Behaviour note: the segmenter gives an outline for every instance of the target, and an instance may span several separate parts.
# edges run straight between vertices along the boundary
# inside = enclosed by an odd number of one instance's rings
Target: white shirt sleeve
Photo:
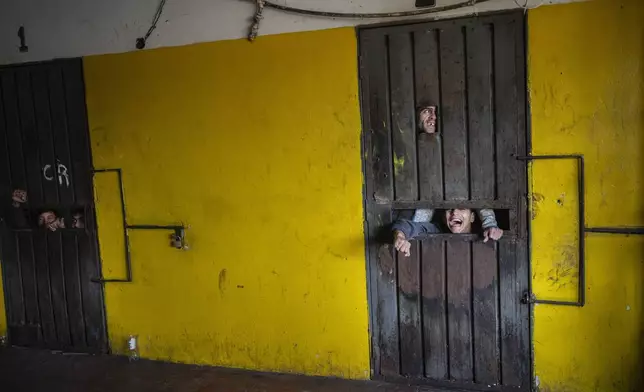
[[[434,213],[433,209],[416,209],[414,213],[414,215],[412,219],[413,222],[430,222],[432,218]]]

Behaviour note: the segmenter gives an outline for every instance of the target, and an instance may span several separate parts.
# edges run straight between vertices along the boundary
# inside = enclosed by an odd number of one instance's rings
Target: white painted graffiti
[[[59,162],[57,162],[56,167],[56,176],[58,179],[59,185],[63,186],[63,180],[66,187],[70,187],[70,180],[67,167]],[[43,175],[46,181],[52,181],[55,179],[55,175],[52,172],[52,165],[46,164],[42,169]]]

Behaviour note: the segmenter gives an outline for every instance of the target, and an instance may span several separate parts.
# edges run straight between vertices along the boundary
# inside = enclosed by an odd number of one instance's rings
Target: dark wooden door
[[[3,214],[1,245],[2,249],[2,267],[10,344],[14,345],[87,352],[101,352],[107,349],[105,328],[102,285],[91,280],[100,276],[93,203],[92,168],[86,111],[82,63],[80,58],[41,64],[0,68],[0,203],[0,210]],[[86,228],[66,228],[52,232],[38,226],[38,214],[49,209],[61,216],[82,215]],[[23,221],[19,224],[12,222],[11,192],[16,189],[27,191],[28,200],[20,213]]]
[[[526,169],[514,156],[526,154],[524,34],[523,13],[511,13],[399,26],[360,29],[360,64],[364,135],[365,182],[372,337],[373,368],[376,378],[398,378],[439,385],[452,385],[469,388],[529,390],[530,385],[530,307],[521,303],[522,296],[528,289]],[[412,242],[412,256],[407,258],[392,250],[390,224],[402,210],[412,210],[421,207],[441,209],[460,207],[496,209],[498,218],[505,221],[505,236],[497,243],[483,243],[479,235],[435,234],[420,242]],[[416,123],[416,109],[429,105],[438,107],[438,134],[420,133]]]

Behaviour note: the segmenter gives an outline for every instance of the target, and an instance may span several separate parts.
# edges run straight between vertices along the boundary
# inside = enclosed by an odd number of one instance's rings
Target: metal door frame
[[[411,30],[417,25],[430,23],[438,25],[447,24],[453,21],[498,15],[515,15],[522,14],[523,22],[523,29],[522,78],[518,91],[523,92],[525,105],[523,112],[524,133],[526,154],[531,156],[532,150],[530,112],[530,102],[528,94],[528,27],[527,16],[522,11],[510,10],[488,12],[474,15],[449,18],[432,17],[414,21],[398,21],[356,26],[356,30],[358,65],[358,77],[361,121],[361,162],[363,178],[362,195],[364,216],[363,220],[364,230],[368,307],[369,319],[370,379],[409,384],[410,380],[403,378],[389,378],[376,374],[377,346],[376,338],[379,332],[376,320],[377,304],[377,295],[375,285],[375,278],[377,259],[377,254],[373,252],[369,222],[371,211],[370,205],[376,205],[367,194],[368,173],[372,170],[368,167],[368,160],[367,156],[370,137],[365,125],[365,116],[367,105],[365,101],[363,50],[361,36],[363,31],[386,27],[397,28],[408,26]],[[528,335],[529,339],[529,359],[530,379],[528,384],[531,391],[536,389],[535,380],[533,327],[534,323],[534,303],[530,302],[525,305],[529,307]],[[531,225],[527,224],[523,234],[527,236],[526,249],[528,291],[532,294],[532,261],[531,252],[532,242]],[[529,210],[527,202],[529,187],[528,165],[525,165],[525,197],[520,203],[523,211],[518,210],[516,214],[524,214],[529,223]],[[462,385],[455,385],[448,381],[441,381],[428,379],[416,384],[439,387],[452,388],[462,388]],[[446,202],[436,208],[453,208],[452,203]],[[475,390],[501,390],[497,388],[489,388],[473,386]],[[516,388],[505,386],[503,390],[513,390]]]

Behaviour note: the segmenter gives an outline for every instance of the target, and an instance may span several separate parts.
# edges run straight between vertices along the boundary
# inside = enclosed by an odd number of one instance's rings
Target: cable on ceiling
[[[541,0],[539,4],[535,6],[530,6],[530,0],[525,0],[524,4],[520,4],[517,0],[514,0],[514,2],[519,8],[523,9],[525,15],[529,9],[535,9],[543,5],[545,1],[546,0]]]
[[[275,3],[268,0],[242,0],[256,3],[256,12],[250,30],[248,37],[249,41],[254,41],[258,35],[260,23],[263,18],[263,14],[264,8],[270,8],[289,13],[317,17],[355,19],[372,19],[395,18],[418,16],[432,14],[474,6],[483,3],[488,2],[493,0],[470,0],[459,2],[459,3],[426,9],[395,12],[361,13],[351,13],[328,11],[323,11],[292,7]]]
[[[250,30],[248,37],[249,41],[253,41],[258,37],[260,23],[263,18],[263,12],[265,5],[265,0],[256,0],[256,12],[254,16],[253,23]]]
[[[380,18],[405,17],[424,15],[448,11],[471,6],[478,4],[487,2],[492,0],[470,0],[434,8],[395,12],[363,13],[351,13],[327,11],[322,11],[307,9],[292,7],[274,3],[267,0],[263,1],[265,7],[280,10],[286,12],[304,15],[321,17],[342,18],[357,19]]]
[[[145,48],[147,40],[155,29],[165,6],[166,0],[161,0],[158,6],[152,23],[150,27],[144,37],[136,38],[136,48],[141,49]]]

